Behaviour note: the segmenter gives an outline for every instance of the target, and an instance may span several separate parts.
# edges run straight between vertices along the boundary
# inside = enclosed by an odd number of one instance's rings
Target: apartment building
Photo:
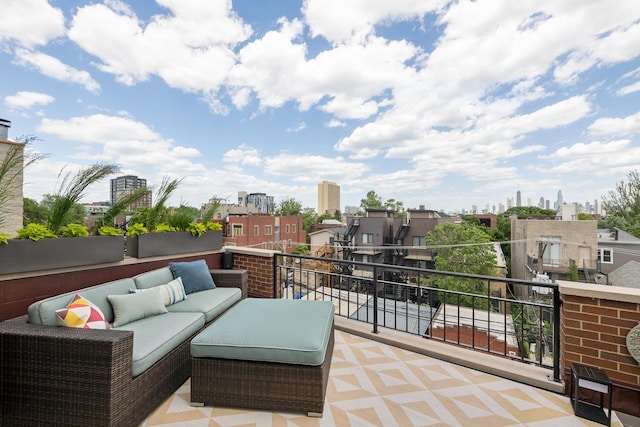
[[[328,214],[333,215],[340,210],[340,187],[336,183],[328,181],[322,181],[318,186],[318,215]]]
[[[288,216],[250,215],[230,215],[225,218],[223,244],[231,246],[239,246],[290,252],[299,244],[306,244],[306,233],[303,228],[302,216]]]
[[[10,236],[15,236],[17,230],[23,227],[23,170],[21,166],[14,171],[8,171],[2,184],[3,188],[0,191],[6,191],[0,206],[0,217],[3,219],[0,222],[0,233],[4,233]],[[4,119],[0,119],[0,162],[3,162],[9,152],[14,152],[22,159],[24,155],[24,144],[13,142],[8,140],[8,130],[11,126],[11,122]]]
[[[574,262],[580,271],[596,269],[597,249],[597,221],[560,220],[556,217],[544,219],[521,218],[514,215],[511,219],[511,272],[513,278],[528,280],[534,279],[537,274],[545,274],[552,280],[565,279]]]

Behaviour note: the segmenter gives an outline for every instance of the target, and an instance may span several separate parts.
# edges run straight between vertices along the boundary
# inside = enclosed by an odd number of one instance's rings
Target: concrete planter
[[[27,239],[10,239],[6,245],[0,243],[0,274],[5,274],[90,265],[116,262],[124,260],[124,236],[88,236],[86,237],[73,237],[47,238],[34,241]]]
[[[126,247],[128,256],[139,258],[198,252],[218,251],[222,246],[222,231],[217,231],[211,230],[198,237],[193,236],[188,232],[148,233],[133,237],[127,237]]]

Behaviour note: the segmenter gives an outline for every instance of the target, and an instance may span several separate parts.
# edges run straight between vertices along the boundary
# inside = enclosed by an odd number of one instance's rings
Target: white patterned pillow
[[[85,298],[78,294],[76,294],[68,305],[62,309],[56,310],[56,321],[57,325],[77,328],[96,329],[112,329],[101,310],[95,305]]]
[[[181,301],[187,299],[184,287],[182,281],[180,277],[179,277],[171,281],[166,284],[157,286],[151,288],[143,289],[133,289],[129,290],[133,293],[149,291],[151,289],[160,289],[160,290],[165,306],[171,305]]]

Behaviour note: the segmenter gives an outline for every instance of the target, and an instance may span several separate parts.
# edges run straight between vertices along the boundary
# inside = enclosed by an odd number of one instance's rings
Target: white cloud
[[[223,161],[226,163],[242,165],[254,166],[258,166],[262,163],[262,159],[259,150],[249,146],[242,144],[234,149],[228,151],[224,153],[223,157]]]
[[[640,112],[623,118],[600,118],[590,125],[587,130],[590,135],[597,136],[608,136],[631,135],[635,135],[640,134]]]
[[[65,30],[63,12],[59,9],[51,6],[47,0],[3,0],[0,15],[0,46],[5,42],[13,41],[19,45],[29,48],[45,45],[51,40],[64,35]]]
[[[100,90],[100,85],[91,76],[88,72],[76,69],[62,62],[58,59],[52,56],[38,52],[20,48],[16,50],[16,57],[15,62],[22,66],[34,68],[44,75],[60,81],[82,85],[87,90],[93,93],[98,93]]]
[[[146,80],[153,74],[163,79],[169,86],[189,92],[201,93],[213,108],[217,108],[215,94],[235,61],[235,55],[231,48],[251,35],[251,28],[245,24],[230,10],[230,2],[214,2],[162,0],[158,4],[169,9],[170,14],[153,16],[145,27],[131,12],[98,4],[82,7],[73,18],[68,37],[101,61],[98,65],[99,70],[116,75],[116,80],[129,86]]]
[[[353,0],[349,1],[333,0],[305,0],[302,10],[310,29],[312,36],[321,36],[337,44],[344,42],[361,42],[375,32],[374,26],[378,24],[390,24],[397,21],[416,20],[421,20],[424,15],[430,12],[438,10],[448,2],[441,0],[396,0],[392,1],[384,0]]]
[[[623,87],[619,89],[616,93],[617,95],[621,95],[621,96],[630,94],[636,92],[640,91],[640,81],[638,81],[634,83]]]
[[[29,109],[35,106],[43,106],[52,103],[55,99],[50,95],[38,92],[24,91],[20,91],[13,95],[9,95],[4,98],[5,105],[12,109]]]

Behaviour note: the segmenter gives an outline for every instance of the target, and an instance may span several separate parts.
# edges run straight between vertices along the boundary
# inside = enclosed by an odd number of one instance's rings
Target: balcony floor
[[[574,416],[568,398],[555,393],[512,381],[337,330],[323,418],[309,418],[303,414],[271,412],[215,407],[190,407],[190,389],[189,380],[145,421],[141,426],[265,426],[484,426],[498,427],[503,426],[595,426],[599,424]],[[614,414],[612,427],[624,426]]]

